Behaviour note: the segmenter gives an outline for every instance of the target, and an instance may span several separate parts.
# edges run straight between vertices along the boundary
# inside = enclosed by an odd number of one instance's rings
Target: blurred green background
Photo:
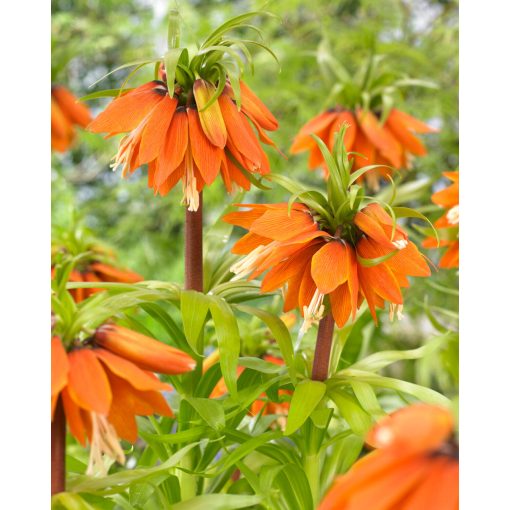
[[[454,0],[324,0],[232,1],[52,0],[52,81],[66,86],[79,97],[97,90],[118,87],[130,70],[120,70],[91,88],[92,84],[103,75],[124,63],[161,55],[166,50],[166,24],[169,9],[178,8],[182,17],[182,45],[193,46],[215,27],[232,16],[252,10],[265,9],[278,17],[259,17],[253,22],[263,31],[265,43],[278,55],[281,70],[268,53],[254,51],[255,76],[244,76],[250,86],[268,106],[280,122],[280,128],[271,136],[286,154],[301,125],[330,105],[323,104],[330,90],[322,80],[313,52],[324,38],[329,40],[334,56],[352,72],[364,62],[374,46],[377,53],[386,55],[387,65],[412,77],[437,82],[438,89],[408,88],[396,107],[440,129],[440,133],[425,136],[429,155],[416,160],[414,170],[405,173],[403,181],[424,183],[409,203],[427,214],[433,222],[442,212],[430,204],[431,193],[447,183],[441,179],[441,172],[458,168],[458,3]],[[104,140],[99,136],[81,130],[72,150],[52,157],[52,202],[53,224],[66,227],[77,216],[100,238],[116,248],[122,264],[150,279],[182,281],[183,222],[184,212],[179,185],[166,197],[154,197],[146,182],[144,167],[125,180],[109,169],[119,139]],[[450,327],[455,327],[457,303],[457,271],[437,271],[432,279],[416,281],[406,295],[408,321],[396,326],[383,318],[383,327],[369,334],[376,334],[378,348],[408,348],[437,333],[431,325],[430,317]],[[318,186],[322,183],[322,172],[308,172],[305,155],[293,156],[286,160],[274,149],[268,147],[272,170]],[[205,191],[205,224],[214,223],[231,200],[219,180]],[[279,189],[269,192],[252,189],[243,199],[247,202],[274,202],[286,200],[288,196]],[[152,66],[147,66],[131,84],[136,85],[152,79]],[[102,99],[88,102],[95,115],[109,100]],[[427,255],[437,263],[439,253],[428,251]],[[424,303],[428,300],[434,307],[424,314]],[[446,361],[454,366],[455,352]],[[413,231],[414,240],[419,243],[421,238]]]

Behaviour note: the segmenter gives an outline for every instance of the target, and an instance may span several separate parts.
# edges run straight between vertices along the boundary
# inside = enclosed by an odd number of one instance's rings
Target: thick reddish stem
[[[199,207],[197,211],[192,211],[186,210],[185,225],[185,288],[203,292],[203,264],[202,231],[202,216],[203,206],[202,193],[199,194]]]
[[[57,402],[51,427],[51,495],[65,491],[65,453],[66,447],[65,443],[66,437],[66,422],[62,399],[60,396]]]
[[[328,378],[330,356],[334,327],[335,323],[332,315],[330,312],[320,320],[319,325],[314,357],[312,375],[312,380],[323,381]]]

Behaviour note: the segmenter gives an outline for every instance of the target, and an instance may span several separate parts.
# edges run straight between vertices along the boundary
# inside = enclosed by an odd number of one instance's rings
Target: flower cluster
[[[144,335],[113,324],[104,324],[86,341],[73,343],[66,348],[59,336],[53,336],[51,343],[51,387],[52,421],[57,403],[61,397],[65,414],[71,433],[84,447],[87,438],[91,446],[88,474],[97,468],[104,472],[101,455],[105,454],[123,464],[124,454],[119,442],[119,437],[131,442],[137,439],[136,415],[151,415],[155,413],[165,416],[173,416],[172,412],[161,392],[172,390],[169,385],[160,381],[152,372],[167,374],[181,374],[193,369],[195,364],[194,360],[183,352]]]
[[[246,256],[231,269],[240,278],[247,276],[252,279],[267,271],[262,281],[261,290],[266,293],[279,288],[285,288],[284,312],[298,307],[304,317],[303,332],[324,315],[324,298],[328,297],[332,314],[338,327],[344,326],[350,316],[354,318],[362,302],[366,299],[374,320],[378,321],[374,310],[384,307],[385,300],[390,303],[390,316],[402,314],[403,300],[401,288],[409,286],[408,276],[430,276],[430,270],[424,258],[402,228],[395,223],[379,204],[372,203],[357,212],[352,222],[339,226],[334,232],[322,223],[320,215],[304,204],[296,203],[289,208],[288,204],[237,204],[250,210],[230,213],[224,217],[224,221],[248,229],[248,233],[235,244],[232,251]],[[365,259],[378,260],[376,264],[366,265]]]
[[[439,262],[439,267],[444,268],[458,268],[459,266],[459,176],[459,171],[449,171],[442,174],[453,183],[446,188],[433,194],[431,198],[432,202],[447,210],[434,224],[439,234],[439,247],[447,247],[446,251],[442,256]],[[431,236],[427,238],[423,241],[422,246],[428,248],[435,248],[438,246],[436,238]]]
[[[415,118],[395,108],[391,110],[385,122],[381,123],[380,113],[360,108],[352,110],[337,106],[313,118],[302,127],[289,150],[293,154],[309,151],[308,167],[311,171],[321,165],[327,178],[329,173],[319,148],[310,135],[314,134],[323,140],[330,150],[333,150],[334,137],[344,122],[349,124],[345,138],[345,144],[347,152],[352,152],[353,166],[353,172],[365,166],[377,164],[390,166],[397,169],[410,168],[413,156],[423,156],[427,154],[426,148],[415,134],[435,132],[434,129]],[[380,176],[384,177],[392,173],[392,169],[385,167],[372,170],[359,179],[366,178],[370,187],[378,190]]]
[[[446,409],[430,405],[415,404],[389,415],[374,427],[367,437],[368,444],[378,449],[355,463],[347,474],[339,476],[318,508],[322,510],[364,510],[374,507],[375,501],[379,510],[408,510],[429,509],[454,510],[458,508],[459,474],[458,446],[452,438],[453,426],[453,417]]]

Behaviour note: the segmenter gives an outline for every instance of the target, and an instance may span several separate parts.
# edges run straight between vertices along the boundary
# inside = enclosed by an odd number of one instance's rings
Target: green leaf
[[[214,494],[213,494],[203,494],[181,502],[172,505],[172,510],[231,510],[256,506],[261,500],[260,496],[253,495]]]
[[[279,373],[283,367],[274,363],[271,363],[262,359],[253,357],[240,357],[239,360],[239,365],[263,373],[272,374]]]
[[[385,415],[385,414],[380,405],[374,390],[370,384],[359,381],[352,381],[351,386],[353,390],[355,395],[363,409],[375,418],[379,418]]]
[[[193,290],[183,290],[181,293],[181,312],[182,316],[184,333],[189,344],[197,354],[202,355],[202,347],[198,345],[203,327],[209,308],[209,300],[208,296]]]
[[[80,101],[87,101],[93,99],[108,97],[117,97],[120,93],[124,94],[135,89],[131,88],[118,88],[114,89],[108,89],[97,91],[93,93],[80,97]]]
[[[318,381],[306,380],[297,385],[291,400],[287,423],[285,431],[285,435],[290,435],[296,431],[306,420],[314,410],[323,397],[326,391],[326,385],[322,382]]]
[[[436,230],[434,226],[430,220],[425,216],[421,213],[413,209],[407,207],[403,207],[399,206],[400,207],[393,207],[393,210],[397,218],[406,217],[418,218],[428,223],[432,229],[438,243],[439,243],[439,238]]]
[[[136,61],[124,64],[114,69],[103,76],[91,84],[88,88],[91,88],[112,74],[118,71],[129,67],[138,66],[144,66],[161,60],[161,58],[152,58],[154,59]]]
[[[210,310],[215,325],[220,355],[220,364],[225,383],[231,394],[235,395],[237,391],[237,363],[240,351],[240,337],[237,322],[231,307],[224,299],[210,294]]]
[[[172,9],[169,13],[167,37],[168,49],[175,49],[179,47],[180,41],[180,28],[179,11]]]
[[[122,471],[102,478],[91,478],[87,476],[80,476],[68,481],[68,486],[72,492],[88,492],[98,494],[112,494],[122,492],[131,484],[149,480],[154,477],[163,474],[165,476],[169,469],[176,466],[188,452],[201,443],[195,442],[188,445],[181,449],[173,455],[166,461],[156,466],[148,468],[139,468],[131,470]]]
[[[290,334],[287,328],[281,319],[277,316],[264,310],[258,308],[245,305],[236,305],[236,308],[245,313],[257,317],[265,323],[270,330],[278,345],[283,358],[289,370],[289,374],[291,377],[295,377],[294,357],[294,352]]]
[[[376,164],[378,165],[371,165],[365,166],[352,173],[349,179],[349,186],[353,184],[360,177],[367,172],[376,168],[382,168],[380,167],[388,168],[395,171],[397,170],[388,165]]]
[[[186,399],[202,418],[205,421],[214,429],[219,431],[225,427],[225,414],[222,405],[217,401],[212,399],[187,397]]]
[[[293,464],[288,464],[276,475],[275,480],[276,484],[279,489],[289,508],[296,510],[314,510],[313,499],[308,479],[304,471],[300,466]]]
[[[371,259],[364,258],[362,257],[358,254],[356,254],[357,260],[365,267],[373,267],[378,265],[394,256],[398,251],[399,250],[394,250],[382,256]]]
[[[166,80],[168,91],[169,96],[172,97],[173,95],[176,69],[183,50],[182,48],[173,48],[168,50],[165,54],[163,58],[165,66]]]
[[[94,510],[94,507],[92,506],[79,495],[68,492],[64,492],[56,494],[52,497],[51,502],[51,506],[52,510]]]
[[[333,400],[339,411],[349,425],[353,432],[363,437],[370,429],[372,425],[372,420],[369,414],[361,407],[356,399],[344,391],[332,388],[328,390],[328,396]]]

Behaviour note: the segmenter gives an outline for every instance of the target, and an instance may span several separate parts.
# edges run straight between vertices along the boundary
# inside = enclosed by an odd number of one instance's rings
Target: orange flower
[[[427,153],[425,147],[415,134],[434,132],[435,130],[420,121],[405,113],[393,108],[384,124],[380,125],[377,115],[370,111],[365,111],[359,108],[351,111],[338,106],[320,114],[312,119],[303,126],[296,137],[290,149],[291,155],[310,150],[308,165],[311,171],[321,165],[327,178],[329,172],[317,144],[310,135],[314,134],[323,140],[331,151],[334,143],[334,136],[345,121],[349,125],[344,140],[346,151],[362,154],[364,157],[354,154],[352,172],[364,166],[379,164],[392,166],[397,169],[410,168],[412,156],[422,156]],[[391,169],[383,168],[371,170],[359,179],[366,177],[371,188],[378,189],[380,176],[384,177],[391,173]]]
[[[459,226],[459,171],[452,171],[450,172],[443,172],[443,175],[452,181],[452,184],[446,188],[433,194],[431,198],[432,202],[448,210],[434,224],[439,233],[444,232],[446,238],[440,238],[439,247],[449,247],[439,261],[439,267],[444,268],[459,268],[459,242],[458,238]],[[423,241],[422,246],[428,248],[438,248],[436,237],[430,236]]]
[[[120,269],[108,264],[97,262],[91,262],[81,269],[71,271],[68,282],[110,282],[135,283],[143,280],[142,276],[134,272]],[[101,289],[89,288],[82,288],[80,289],[71,289],[70,292],[75,302],[80,302],[97,292],[101,291]],[[52,268],[52,279],[54,275],[54,268]]]
[[[337,327],[342,327],[350,317],[354,318],[361,303],[366,299],[374,319],[377,323],[375,308],[384,308],[384,302],[389,300],[391,319],[396,309],[399,319],[404,303],[400,288],[410,286],[406,276],[430,276],[430,269],[422,256],[402,228],[396,226],[392,234],[392,219],[378,204],[371,204],[357,213],[353,223],[338,227],[334,233],[320,227],[312,211],[305,204],[293,203],[289,215],[287,203],[275,204],[236,204],[250,210],[230,213],[224,217],[224,221],[248,229],[248,233],[233,246],[232,253],[247,255],[231,268],[237,279],[247,276],[252,279],[267,271],[261,283],[261,292],[270,292],[280,288],[285,288],[284,312],[298,307],[304,318],[301,334],[324,315],[324,300],[327,295]],[[363,259],[379,259],[379,263],[366,268]]]
[[[84,104],[78,102],[77,98],[67,89],[60,85],[54,85],[51,89],[51,145],[53,149],[59,152],[65,152],[74,140],[75,134],[74,125],[85,127],[89,124],[92,118],[88,109]]]
[[[369,434],[367,442],[378,449],[356,462],[348,473],[338,477],[319,506],[319,510],[417,510],[439,509],[444,510],[457,510],[459,505],[458,492],[459,480],[458,445],[452,440],[453,422],[451,414],[445,409],[431,405],[415,404],[394,413],[383,419]]]
[[[273,144],[263,130],[276,130],[278,124],[275,118],[247,85],[241,82],[241,109],[236,104],[231,86],[227,84],[219,97],[203,110],[216,91],[215,86],[202,79],[196,79],[192,89],[186,95],[179,86],[171,96],[164,81],[153,81],[136,88],[112,101],[108,106],[89,126],[89,131],[104,132],[110,136],[120,133],[130,133],[122,139],[112,168],[123,167],[123,177],[143,164],[148,163],[148,185],[157,193],[165,195],[182,179],[185,201],[190,211],[198,208],[199,193],[205,185],[211,184],[220,173],[226,188],[230,192],[235,184],[245,189],[250,189],[250,182],[239,167],[250,173],[266,174],[270,171],[268,159],[250,125],[251,120],[264,144]]]
[[[161,392],[172,390],[169,385],[160,381],[152,372],[156,371],[167,374],[181,374],[194,368],[194,361],[184,353],[151,338],[115,325],[102,325],[89,342],[70,348],[67,352],[60,338],[54,335],[51,342],[52,374],[51,389],[52,421],[57,399],[61,397],[70,431],[84,447],[87,437],[91,447],[88,473],[92,472],[96,466],[103,471],[102,454],[106,454],[119,462],[124,463],[124,454],[119,442],[119,437],[131,442],[137,439],[136,415],[151,415],[155,413],[165,416],[172,416],[172,412]]]

